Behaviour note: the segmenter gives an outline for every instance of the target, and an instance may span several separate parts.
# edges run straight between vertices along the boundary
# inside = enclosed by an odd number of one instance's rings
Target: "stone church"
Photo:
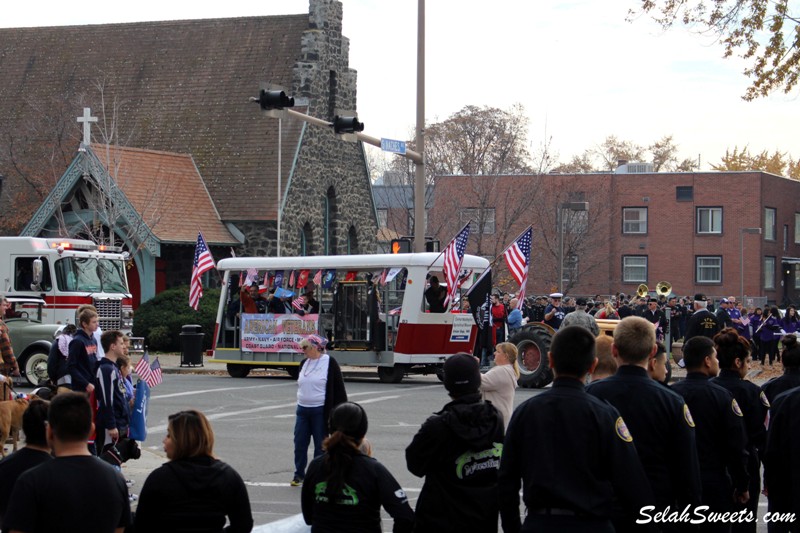
[[[58,182],[77,179],[67,171],[79,159],[93,157],[110,165],[101,155],[110,145],[132,157],[150,153],[151,173],[141,179],[160,181],[158,157],[188,157],[201,181],[188,188],[173,187],[170,199],[192,203],[188,195],[208,195],[211,204],[205,208],[210,244],[217,260],[230,254],[231,244],[239,255],[276,255],[280,212],[280,255],[312,255],[374,252],[377,224],[363,145],[344,141],[330,130],[289,118],[279,121],[264,115],[248,98],[257,96],[262,83],[281,87],[296,99],[296,110],[330,122],[339,110],[356,110],[356,72],[349,67],[349,41],[342,33],[343,7],[339,0],[310,0],[309,13],[296,15],[55,27],[0,29],[0,233],[50,235],[65,229],[49,218],[58,216],[59,204],[74,198]],[[161,258],[163,248],[151,248],[152,259],[182,264],[163,270],[166,280],[158,288],[188,282],[198,220],[173,216],[159,221],[160,229],[150,228],[174,251]],[[156,267],[136,261],[144,301],[156,291]],[[81,144],[81,126],[75,119],[88,107],[100,120],[92,125],[90,143]],[[118,238],[132,251],[143,247],[120,234]]]

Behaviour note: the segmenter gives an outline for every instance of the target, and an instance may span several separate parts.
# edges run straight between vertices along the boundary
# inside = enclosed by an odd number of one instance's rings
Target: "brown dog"
[[[22,427],[22,417],[29,404],[30,398],[27,399],[18,399],[7,401],[0,401],[0,445],[3,445],[0,449],[3,457],[7,456],[6,455],[4,446],[10,435],[13,439],[13,450],[17,452],[17,447],[19,436],[19,432]]]

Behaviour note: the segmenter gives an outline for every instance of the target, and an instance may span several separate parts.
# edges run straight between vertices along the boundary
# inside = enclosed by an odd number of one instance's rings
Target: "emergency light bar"
[[[102,245],[98,245],[86,240],[60,241],[57,241],[49,241],[51,248],[56,249],[66,250],[95,251],[121,253],[123,248],[119,246]]]

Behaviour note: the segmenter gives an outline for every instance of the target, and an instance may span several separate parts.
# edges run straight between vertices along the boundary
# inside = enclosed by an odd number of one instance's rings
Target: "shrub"
[[[183,325],[192,324],[200,325],[204,334],[203,343],[204,350],[211,347],[220,293],[220,289],[204,289],[204,294],[197,312],[188,305],[189,286],[185,285],[166,290],[139,306],[134,317],[133,336],[145,337],[145,343],[151,350],[176,352],[180,352],[180,333]]]

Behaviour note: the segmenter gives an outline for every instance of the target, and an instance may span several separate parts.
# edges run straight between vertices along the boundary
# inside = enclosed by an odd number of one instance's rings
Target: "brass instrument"
[[[645,284],[640,284],[637,289],[637,296],[640,298],[645,298],[647,297],[649,293],[649,289],[647,285]]]
[[[657,284],[656,288],[656,292],[659,296],[663,296],[665,297],[669,295],[672,291],[672,285],[668,282],[662,281]]]

